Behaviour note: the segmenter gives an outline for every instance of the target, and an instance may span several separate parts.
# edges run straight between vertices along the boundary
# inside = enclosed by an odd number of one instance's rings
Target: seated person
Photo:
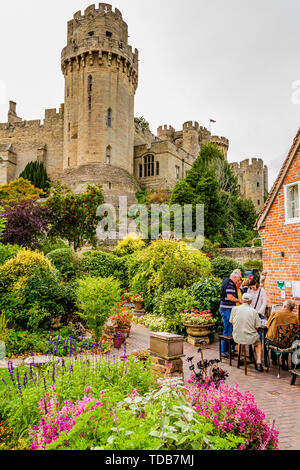
[[[272,313],[267,323],[268,331],[266,337],[276,342],[278,333],[277,327],[281,325],[285,325],[292,324],[298,325],[300,329],[300,324],[299,319],[297,314],[293,312],[296,306],[295,302],[291,300],[288,300],[284,302],[283,310],[279,310]],[[271,350],[271,355],[273,364],[276,365],[277,362],[276,358],[276,354]],[[283,357],[283,368],[285,368],[284,364],[284,360],[287,357]]]
[[[243,305],[233,308],[231,313],[230,322],[233,326],[233,331],[232,335],[235,342],[240,345],[254,345],[255,347],[257,359],[257,370],[262,373],[264,370],[262,366],[262,347],[257,330],[261,325],[261,321],[257,312],[251,307],[252,297],[247,292],[242,296]]]

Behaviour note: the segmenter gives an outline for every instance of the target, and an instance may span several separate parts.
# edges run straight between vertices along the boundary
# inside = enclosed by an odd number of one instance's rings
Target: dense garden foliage
[[[28,181],[22,179],[0,188],[0,341],[5,342],[7,358],[29,358],[42,353],[47,359],[45,364],[24,363],[17,368],[10,361],[8,369],[0,372],[0,449],[63,450],[187,450],[276,449],[278,444],[277,430],[267,425],[263,414],[258,410],[252,397],[224,384],[228,373],[218,368],[217,361],[198,361],[199,372],[193,374],[188,385],[160,383],[150,372],[149,352],[137,352],[126,357],[126,342],[123,360],[118,360],[111,351],[113,345],[119,349],[130,329],[133,318],[131,307],[144,304],[145,314],[138,321],[153,330],[185,334],[185,325],[214,325],[215,331],[220,327],[219,298],[222,279],[237,268],[244,269],[232,260],[218,256],[218,243],[206,239],[203,251],[192,248],[185,242],[158,240],[147,243],[135,235],[130,235],[120,242],[111,253],[98,250],[95,233],[99,219],[95,210],[103,201],[101,186],[89,186],[84,194],[76,195],[59,183],[52,185],[48,199],[40,199],[44,194]],[[164,200],[167,194],[153,194],[147,201]],[[229,185],[230,175],[221,184]]]

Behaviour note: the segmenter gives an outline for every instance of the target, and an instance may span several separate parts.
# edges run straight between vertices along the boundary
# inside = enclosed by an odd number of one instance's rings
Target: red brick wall
[[[260,231],[260,235],[263,240],[263,260],[264,268],[268,273],[265,285],[268,297],[268,304],[282,303],[281,292],[277,285],[277,281],[300,281],[300,224],[293,224],[285,225],[285,208],[284,185],[300,180],[300,151],[296,156],[265,220],[264,226]],[[286,288],[286,299],[292,298],[292,288]],[[300,303],[300,299],[296,299],[298,305]],[[286,254],[282,257],[281,252]]]

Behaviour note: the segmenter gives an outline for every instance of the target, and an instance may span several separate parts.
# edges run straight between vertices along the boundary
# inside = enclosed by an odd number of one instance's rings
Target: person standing
[[[265,291],[263,287],[260,287],[260,285],[256,279],[254,279],[249,282],[249,288],[251,295],[252,300],[251,307],[258,312],[259,316],[262,321],[265,317],[265,315],[267,304],[267,296]]]
[[[237,307],[234,307],[231,314],[230,321],[233,327],[233,338],[236,343],[240,345],[252,345],[255,347],[257,359],[256,358],[257,366],[257,370],[262,373],[264,370],[262,366],[262,347],[257,330],[261,326],[261,321],[258,314],[250,305],[252,301],[251,295],[249,293],[245,293],[242,298],[243,304]]]
[[[232,310],[237,304],[239,305],[244,304],[242,300],[238,298],[238,289],[240,289],[242,279],[241,278],[241,273],[238,269],[231,274],[230,278],[225,278],[222,284],[221,293],[220,312],[223,320],[224,328],[223,335],[227,336],[232,335],[233,328],[231,323],[229,322]],[[221,352],[223,357],[229,357],[227,342],[222,341],[221,348]]]

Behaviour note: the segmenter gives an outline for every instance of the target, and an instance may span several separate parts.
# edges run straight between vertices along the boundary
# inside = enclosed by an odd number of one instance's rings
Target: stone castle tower
[[[4,184],[19,176],[29,162],[38,160],[44,163],[50,178],[66,184],[75,192],[83,191],[87,184],[102,184],[106,202],[118,204],[119,196],[127,196],[130,204],[136,201],[136,192],[143,188],[156,190],[163,189],[172,190],[176,183],[188,173],[198,155],[202,145],[210,141],[215,142],[227,160],[229,141],[224,137],[212,136],[210,131],[193,121],[185,122],[181,130],[177,131],[171,126],[159,126],[156,136],[134,119],[134,99],[138,84],[139,52],[128,44],[128,27],[118,9],[113,10],[111,4],[101,3],[97,6],[91,5],[84,12],[78,11],[67,24],[67,44],[61,55],[61,67],[65,82],[64,102],[57,113],[56,109],[46,109],[43,123],[39,120],[27,121],[18,116],[15,102],[10,102],[7,122],[0,125],[0,184]],[[242,194],[253,199],[254,203],[262,202],[267,178],[267,169],[262,165],[252,171],[252,166],[232,164],[239,178]],[[256,170],[266,175],[259,179],[259,188],[253,183]]]
[[[230,165],[237,177],[241,193],[247,200],[251,198],[258,213],[262,210],[268,190],[268,168],[264,164],[263,159],[253,158],[251,162],[248,158],[239,163],[231,163]]]
[[[83,15],[79,12],[75,14],[73,19],[68,22],[68,45],[62,50],[62,69],[65,80],[64,146],[63,169],[72,168],[88,164],[98,163],[115,165],[133,173],[134,122],[134,97],[138,82],[138,51],[132,52],[132,48],[128,44],[128,25],[123,21],[121,13],[117,9],[113,12],[111,6],[106,4],[100,4],[97,10],[94,5],[87,8]]]

